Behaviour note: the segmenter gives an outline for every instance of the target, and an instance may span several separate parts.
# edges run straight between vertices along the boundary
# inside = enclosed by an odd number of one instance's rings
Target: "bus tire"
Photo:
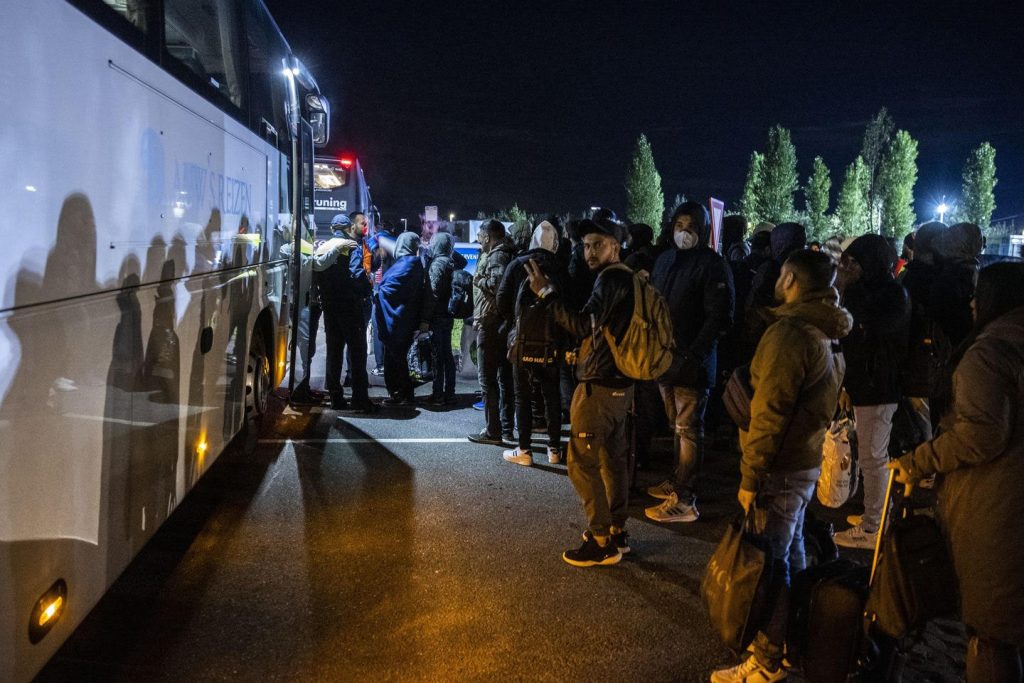
[[[268,355],[266,341],[260,327],[257,326],[253,333],[249,347],[246,365],[242,448],[247,453],[252,453],[255,449],[264,424],[273,385],[271,374],[271,360]]]

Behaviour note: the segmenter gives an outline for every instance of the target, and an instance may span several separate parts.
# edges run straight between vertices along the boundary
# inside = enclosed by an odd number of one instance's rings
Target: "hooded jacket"
[[[979,268],[978,258],[982,250],[983,240],[979,226],[967,223],[960,223],[950,227],[939,235],[934,244],[936,264],[939,270],[935,285],[935,295],[942,303],[944,314],[939,320],[943,333],[948,337],[950,345],[954,348],[966,339],[973,326],[970,303],[973,296]]]
[[[486,254],[482,254],[477,266],[474,276],[474,320],[482,325],[497,326],[502,320],[497,307],[497,294],[501,281],[508,266],[515,254],[515,245],[507,238],[492,247]]]
[[[405,344],[412,336],[420,320],[420,313],[425,290],[424,274],[423,267],[418,254],[420,239],[415,234],[406,232],[399,236],[395,246],[395,260],[384,276],[378,289],[378,298],[375,312],[380,339],[387,344]]]
[[[650,282],[665,298],[672,321],[676,346],[682,356],[659,381],[664,384],[702,390],[715,386],[718,340],[731,326],[734,312],[735,296],[731,270],[722,257],[709,247],[710,226],[698,221],[698,245],[688,250],[679,249],[674,244],[657,258]]]
[[[746,304],[747,309],[775,305],[774,290],[775,284],[781,272],[782,265],[791,252],[806,248],[806,232],[803,226],[797,223],[787,222],[775,226],[770,232],[770,258],[759,266],[752,279],[750,292]]]
[[[980,634],[1020,647],[1024,646],[1024,526],[1019,522],[1024,516],[1024,308],[1017,308],[989,323],[964,354],[953,375],[953,406],[942,422],[939,436],[900,458],[901,465],[917,480],[938,472],[942,477],[939,487],[939,515],[947,534],[960,586],[963,622]]]
[[[541,229],[547,224],[543,222],[535,230],[530,250],[512,260],[506,270],[498,289],[496,300],[498,311],[503,320],[512,321],[513,326],[518,324],[517,311],[517,302],[522,291],[523,305],[529,305],[537,300],[529,288],[522,289],[527,280],[526,263],[531,260],[535,262],[557,290],[564,291],[567,279],[565,268],[556,256],[557,248],[557,236],[552,242],[550,232]]]
[[[431,243],[431,259],[428,271],[428,276],[430,295],[429,300],[420,317],[428,323],[432,318],[446,318],[451,317],[448,312],[448,303],[452,294],[452,278],[454,271],[464,268],[467,264],[465,257],[454,251],[454,238],[449,233],[437,233]]]
[[[833,340],[842,338],[851,331],[852,319],[849,313],[838,305],[838,294],[834,288],[804,294],[799,300],[766,311],[772,322],[759,342],[750,367],[753,394],[749,431],[740,430],[742,489],[756,492],[758,483],[765,473],[805,470],[820,466],[825,432],[834,414],[844,373],[843,356],[832,351]]]
[[[843,304],[853,316],[854,328],[841,344],[847,365],[845,387],[856,407],[897,403],[902,395],[902,375],[908,348],[910,317],[910,304],[905,289],[892,277],[892,266],[896,257],[894,248],[880,235],[869,234],[858,237],[846,251],[861,266],[862,274],[859,280],[847,287],[843,295]]]

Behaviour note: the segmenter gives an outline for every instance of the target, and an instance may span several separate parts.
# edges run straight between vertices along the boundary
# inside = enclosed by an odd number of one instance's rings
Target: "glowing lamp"
[[[38,600],[31,613],[28,628],[29,641],[33,644],[38,643],[56,624],[63,615],[67,604],[67,584],[63,579],[59,579]]]
[[[348,169],[352,167],[354,163],[354,159],[350,157],[344,156],[339,159],[340,164],[343,168]]]

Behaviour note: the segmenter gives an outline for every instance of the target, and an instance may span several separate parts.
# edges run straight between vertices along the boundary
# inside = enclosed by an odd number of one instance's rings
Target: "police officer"
[[[368,398],[368,379],[366,371],[366,320],[364,311],[372,289],[371,281],[363,259],[361,226],[355,225],[346,214],[338,214],[332,219],[331,228],[333,237],[317,249],[314,270],[314,279],[320,294],[327,339],[326,387],[330,395],[332,409],[349,410],[349,405],[344,396],[341,378],[346,345],[349,349],[352,374],[352,409],[366,413],[375,412],[379,407]]]

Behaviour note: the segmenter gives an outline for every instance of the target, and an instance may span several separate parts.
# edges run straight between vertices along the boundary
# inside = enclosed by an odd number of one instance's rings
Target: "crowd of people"
[[[337,216],[333,224],[334,239],[306,252],[316,296],[299,329],[305,371],[294,397],[308,398],[309,360],[315,347],[315,318],[323,314],[327,337],[327,389],[332,408],[378,411],[366,394],[366,326],[372,323],[391,406],[414,404],[407,353],[417,336],[431,331],[435,372],[429,402],[442,407],[455,399],[452,321],[465,316],[476,332],[477,362],[483,409],[483,428],[467,437],[473,442],[507,446],[503,460],[526,467],[534,463],[533,432],[543,432],[548,463],[565,463],[588,520],[582,544],[564,551],[563,560],[579,567],[616,564],[631,549],[626,529],[632,454],[644,458],[660,412],[673,433],[673,465],[647,493],[658,501],[644,510],[649,519],[667,524],[697,522],[706,419],[720,413],[718,395],[737,368],[749,371],[750,425],[737,433],[741,454],[739,504],[765,511],[764,533],[782,570],[770,586],[771,616],[743,664],[711,674],[714,682],[782,680],[790,576],[804,568],[803,519],[818,479],[825,431],[839,413],[855,419],[865,507],[834,540],[842,547],[873,549],[878,538],[889,468],[903,484],[935,487],[961,589],[963,617],[971,639],[967,655],[968,681],[1020,681],[1024,625],[1024,531],[1018,522],[1024,514],[1024,263],[1014,262],[978,268],[984,241],[978,225],[925,223],[899,245],[876,234],[809,244],[800,223],[758,224],[750,235],[743,216],[727,216],[715,245],[707,211],[700,203],[684,202],[658,227],[624,224],[606,209],[565,225],[551,215],[523,234],[510,235],[499,220],[484,221],[476,237],[482,250],[472,280],[472,311],[459,307],[468,297],[464,261],[453,249],[453,236],[440,233],[424,248],[417,233],[386,231],[367,239],[363,215]],[[637,310],[635,273],[651,284],[667,304],[675,347],[671,367],[655,380],[638,381],[621,371],[615,352]],[[918,442],[890,460],[894,419],[900,409],[920,428]],[[352,403],[343,397],[342,358],[347,349]],[[630,449],[629,414],[635,415],[635,449]],[[569,423],[568,449],[562,449],[562,423]]]

